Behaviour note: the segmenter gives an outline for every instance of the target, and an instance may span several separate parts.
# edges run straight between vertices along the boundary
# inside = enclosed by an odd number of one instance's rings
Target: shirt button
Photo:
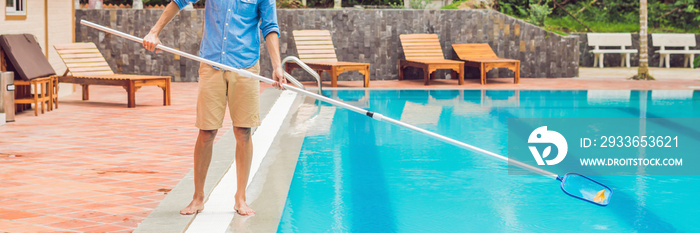
[[[231,10],[232,9],[228,9],[229,13]]]
[[[225,40],[228,38],[226,37],[222,38]]]
[[[222,54],[225,54],[225,52],[222,52]]]

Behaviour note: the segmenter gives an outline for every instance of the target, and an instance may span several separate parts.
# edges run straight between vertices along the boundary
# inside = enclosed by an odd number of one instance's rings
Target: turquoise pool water
[[[506,163],[465,150],[387,123],[374,121],[365,116],[342,109],[320,112],[333,115],[324,122],[316,121],[317,129],[305,138],[277,232],[597,232],[700,232],[700,176],[593,176],[612,188],[615,193],[609,207],[599,207],[562,194],[558,182],[539,176],[508,175]],[[509,118],[675,118],[700,118],[700,91],[455,91],[451,90],[437,91],[412,90],[374,91],[333,91],[325,94],[412,124],[503,155],[508,151],[507,123]]]

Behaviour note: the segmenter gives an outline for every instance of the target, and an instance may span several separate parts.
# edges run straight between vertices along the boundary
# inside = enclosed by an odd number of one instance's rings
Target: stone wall
[[[593,50],[593,47],[588,46],[586,33],[575,33],[571,36],[578,36],[580,41],[579,48],[581,52],[580,55],[580,66],[585,67],[593,67],[594,55],[589,51]],[[648,36],[648,44],[649,66],[652,67],[659,67],[660,54],[655,52],[661,48],[652,46],[653,44],[651,33]],[[606,54],[604,57],[604,67],[620,67],[621,56],[620,54]],[[670,63],[671,67],[683,67],[684,55],[671,55],[671,61]],[[633,48],[639,50],[639,33],[632,33],[632,40]],[[630,58],[631,67],[639,66],[639,58],[638,54],[632,54]],[[696,47],[691,47],[690,49],[700,50],[700,34],[696,34]]]
[[[371,80],[396,79],[398,74],[397,59],[404,58],[399,39],[399,34],[420,33],[437,33],[447,59],[458,58],[451,47],[452,43],[489,43],[499,57],[521,59],[521,77],[576,77],[578,73],[580,47],[577,36],[562,37],[525,22],[491,10],[408,10],[386,9],[379,10],[327,9],[279,9],[278,15],[281,32],[280,39],[281,57],[297,55],[292,35],[292,30],[309,29],[330,29],[339,60],[371,63]],[[155,54],[142,48],[139,44],[102,33],[96,30],[76,25],[76,40],[96,42],[114,70],[121,73],[133,73],[174,76],[174,81],[196,81],[198,63],[165,53]],[[144,36],[161,14],[162,10],[111,9],[107,10],[76,10],[76,24],[84,19],[138,36]],[[196,55],[202,35],[203,9],[181,11],[162,32],[161,39],[164,44]],[[261,61],[262,75],[269,76],[271,67],[266,49],[261,45]],[[341,80],[362,80],[358,72],[347,72],[339,76]],[[489,72],[490,77],[510,77],[512,71],[500,69]],[[420,70],[408,69],[405,74],[410,78],[423,78]],[[292,74],[302,80],[310,80],[311,76],[296,69]],[[478,72],[474,69],[468,69],[467,78],[478,78]],[[449,72],[440,72],[437,77],[445,77]],[[324,79],[328,80],[327,73]]]
[[[186,59],[182,59],[178,56],[163,52],[154,53],[143,48],[140,44],[81,25],[79,20],[83,19],[140,37],[145,36],[161,15],[163,9],[146,9],[142,10],[124,9],[107,9],[103,10],[85,9],[76,9],[75,15],[76,19],[75,24],[76,42],[94,42],[100,50],[114,71],[118,73],[151,75],[174,76],[173,81],[196,81],[199,62]],[[187,53],[198,54],[202,34],[203,18],[203,10],[188,10],[181,12],[165,27],[160,36],[161,41],[167,46],[179,49]]]

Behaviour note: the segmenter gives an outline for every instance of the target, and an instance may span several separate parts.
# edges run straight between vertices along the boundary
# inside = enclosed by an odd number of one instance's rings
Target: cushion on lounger
[[[14,35],[4,35],[0,36],[0,44],[9,61],[14,69],[13,71],[18,75],[14,77],[19,77],[23,80],[27,80],[55,75],[56,73],[42,52],[40,46],[33,35],[29,34],[18,34]]]

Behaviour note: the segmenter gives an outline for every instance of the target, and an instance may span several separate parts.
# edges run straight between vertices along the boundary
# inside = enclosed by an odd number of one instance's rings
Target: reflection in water
[[[509,91],[487,90],[481,90],[481,106],[498,107],[516,107],[520,106],[520,90]]]
[[[695,90],[653,90],[655,91],[651,91],[651,99],[654,100],[685,100],[692,99],[694,91]]]
[[[333,188],[334,192],[333,201],[333,207],[331,211],[332,217],[334,220],[331,229],[335,232],[340,232],[346,230],[345,226],[346,206],[343,200],[343,189],[344,183],[343,181],[346,177],[343,176],[343,161],[341,153],[333,153]]]
[[[630,101],[631,90],[587,90],[587,103],[592,104],[607,104],[613,102],[620,102],[622,103]]]
[[[336,111],[336,107],[330,106],[320,105],[316,105],[305,103],[299,107],[297,113],[297,117],[295,121],[292,125],[296,128],[293,132],[302,133],[308,136],[313,136],[325,134],[329,133],[333,120]]]
[[[437,105],[426,105],[418,104],[411,102],[407,101],[404,106],[402,114],[400,120],[407,123],[419,126],[428,126],[432,128],[436,126],[440,118],[442,111],[442,107]]]
[[[379,154],[372,123],[364,116],[347,111],[344,111],[345,114],[340,115],[340,119],[347,118],[348,122],[352,122],[358,125],[351,125],[340,131],[341,132],[347,130],[346,135],[342,135],[347,140],[345,145],[342,145],[348,153],[343,155],[343,159],[348,162],[344,164],[347,168],[349,185],[344,187],[348,189],[350,196],[344,196],[351,204],[344,207],[350,206],[349,210],[351,221],[351,230],[354,232],[362,232],[367,230],[367,226],[375,226],[385,232],[396,232],[395,219],[389,195],[388,185],[385,180],[385,172],[379,157],[377,155]]]
[[[324,91],[324,95],[334,99],[342,100],[344,103],[352,105],[361,108],[370,108],[369,104],[370,92],[369,90],[359,91],[345,91],[332,90],[328,91]]]

